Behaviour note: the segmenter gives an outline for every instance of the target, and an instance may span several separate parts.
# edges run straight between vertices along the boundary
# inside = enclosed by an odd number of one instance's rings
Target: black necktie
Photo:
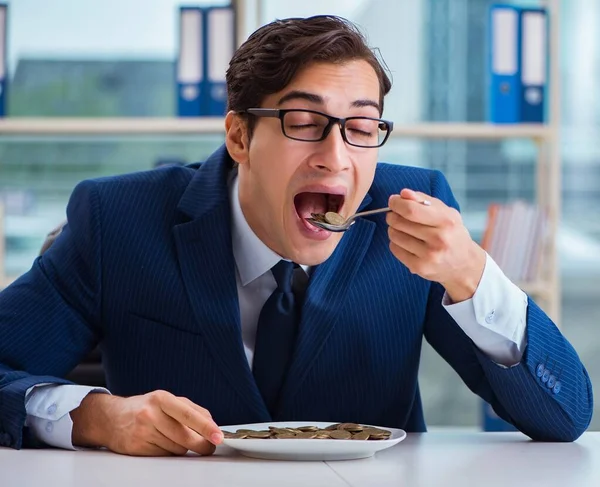
[[[277,287],[262,308],[258,322],[253,363],[253,375],[269,411],[273,413],[284,378],[288,368],[294,345],[299,318],[299,309],[292,288],[292,279],[295,263],[282,260],[271,269],[277,283]]]

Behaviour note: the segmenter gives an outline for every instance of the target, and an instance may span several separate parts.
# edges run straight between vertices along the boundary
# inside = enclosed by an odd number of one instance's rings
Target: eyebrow
[[[326,102],[323,97],[317,94],[296,90],[294,90],[286,94],[280,98],[277,104],[280,105],[291,100],[303,100],[322,105]],[[350,106],[354,108],[371,107],[375,107],[380,113],[381,111],[380,104],[373,100],[367,99],[360,99],[352,102]]]

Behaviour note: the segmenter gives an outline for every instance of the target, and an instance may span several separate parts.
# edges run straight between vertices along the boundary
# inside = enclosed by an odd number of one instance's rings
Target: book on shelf
[[[541,276],[544,263],[544,251],[549,242],[549,221],[547,212],[539,206],[519,200],[504,204],[495,203],[489,204],[486,227],[482,238],[481,245],[495,261],[509,279],[515,282],[524,283],[532,283],[537,281]]]

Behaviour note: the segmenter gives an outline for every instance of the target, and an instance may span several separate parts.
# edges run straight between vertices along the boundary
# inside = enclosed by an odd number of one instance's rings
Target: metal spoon
[[[354,224],[357,218],[390,211],[389,207],[355,213],[344,221],[342,216],[334,212],[329,212],[324,214],[318,213],[313,213],[311,218],[305,219],[314,226],[333,232],[343,232],[349,229],[352,224]],[[430,206],[431,202],[428,200],[424,200],[420,202],[426,206]]]

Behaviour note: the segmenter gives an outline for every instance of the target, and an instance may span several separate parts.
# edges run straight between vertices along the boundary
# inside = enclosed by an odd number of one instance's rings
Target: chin
[[[339,243],[341,236],[333,235],[325,242],[322,242],[317,245],[309,245],[304,248],[300,248],[296,247],[294,252],[295,258],[291,259],[295,262],[302,265],[315,266],[323,263],[330,258]]]

